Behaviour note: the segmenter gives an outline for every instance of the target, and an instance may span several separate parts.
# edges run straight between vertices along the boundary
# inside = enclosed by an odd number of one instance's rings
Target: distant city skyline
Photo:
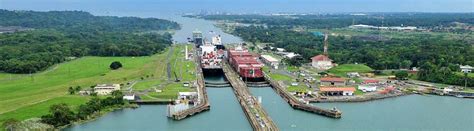
[[[153,11],[183,13],[191,12],[208,11],[216,12],[217,11],[233,13],[269,13],[284,12],[307,13],[311,12],[332,13],[357,12],[474,12],[474,2],[471,0],[40,0],[0,0],[0,9],[23,10],[38,10],[42,11],[51,10],[78,10],[102,12],[107,11],[113,12],[122,11],[143,11],[141,12]]]

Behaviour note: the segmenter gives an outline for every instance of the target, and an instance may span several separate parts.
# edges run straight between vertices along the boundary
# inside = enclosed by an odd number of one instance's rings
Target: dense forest
[[[54,29],[63,31],[76,32],[91,30],[98,31],[122,31],[133,32],[154,30],[158,30],[179,29],[179,25],[175,22],[170,21],[161,19],[151,18],[126,17],[106,16],[95,16],[87,12],[79,11],[51,11],[47,12],[27,11],[17,11],[1,10],[0,8],[0,18],[2,18],[2,21],[0,21],[0,26],[17,26],[38,29]]]
[[[142,56],[151,55],[162,50],[172,43],[170,34],[142,33],[148,31],[178,29],[179,25],[177,23],[165,20],[150,18],[146,19],[131,17],[94,16],[86,12],[74,11],[58,11],[44,12],[22,11],[14,11],[0,10],[0,19],[1,17],[0,26],[18,26],[22,27],[33,28],[34,30],[0,34],[0,71],[12,73],[32,73],[46,69],[50,66],[67,60],[70,58],[92,55],[97,56]]]
[[[330,36],[328,42],[330,43],[329,50],[329,55],[335,62],[340,64],[347,63],[363,63],[375,69],[381,70],[388,69],[397,69],[415,67],[420,67],[421,72],[418,79],[435,82],[442,82],[450,84],[459,84],[463,83],[464,78],[454,73],[460,71],[458,64],[466,65],[474,65],[474,49],[473,45],[457,41],[448,40],[434,37],[420,37],[409,39],[403,39],[397,38],[381,41],[360,39],[356,37]],[[303,58],[301,63],[309,62],[310,58],[318,54],[322,54],[323,48],[323,38],[316,36],[309,32],[297,32],[281,28],[268,28],[251,26],[249,27],[239,27],[234,30],[233,34],[242,37],[245,41],[256,42],[273,43],[273,46],[284,48],[288,50],[302,55]],[[469,86],[474,86],[474,79],[470,78]]]
[[[369,13],[364,15],[338,14],[301,15],[216,15],[194,16],[187,16],[190,17],[197,17],[212,20],[229,20],[242,23],[253,24],[263,24],[270,27],[298,27],[326,29],[347,27],[354,24],[361,24],[377,26],[414,26],[435,31],[445,31],[447,27],[457,23],[474,24],[474,13]],[[454,29],[449,29],[453,32],[460,32],[464,33],[469,30],[453,28]]]

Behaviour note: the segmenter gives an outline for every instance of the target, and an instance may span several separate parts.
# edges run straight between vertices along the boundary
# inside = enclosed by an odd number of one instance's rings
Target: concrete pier
[[[245,83],[240,79],[239,79],[238,75],[230,66],[227,62],[223,62],[223,66],[222,67],[225,75],[229,81],[232,86],[234,92],[243,110],[253,129],[253,130],[258,131],[275,131],[279,130],[275,123],[274,123],[268,115],[260,104],[255,97],[253,97],[249,90],[249,89]]]
[[[264,73],[265,79],[266,80],[269,82],[272,87],[284,100],[288,102],[292,108],[301,110],[314,113],[325,116],[333,118],[341,118],[342,112],[341,112],[337,110],[331,110],[325,109],[310,105],[306,104],[303,102],[298,100],[284,89],[278,82],[271,79],[268,75]]]
[[[171,117],[175,120],[180,120],[198,113],[205,111],[210,110],[210,104],[208,98],[203,75],[202,69],[199,63],[200,63],[200,58],[197,56],[199,55],[194,55],[195,60],[197,64],[196,68],[197,82],[198,101],[198,105],[195,106],[185,110],[181,111],[175,113],[170,116]]]

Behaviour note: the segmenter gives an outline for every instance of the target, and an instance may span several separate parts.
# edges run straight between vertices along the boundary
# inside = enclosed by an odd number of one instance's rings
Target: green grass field
[[[304,92],[309,91],[309,89],[305,84],[304,86],[301,82],[300,84],[296,86],[291,86],[293,85],[288,86],[287,91],[292,92]]]
[[[456,75],[461,76],[465,77],[464,76],[464,73],[460,72],[456,72]],[[468,77],[474,78],[474,73],[468,73]]]
[[[149,93],[150,96],[161,99],[176,99],[177,97],[178,92],[188,92],[193,91],[188,87],[182,87],[184,86],[180,83],[173,83],[165,86],[162,90],[163,91],[158,93],[156,92]]]
[[[343,64],[332,68],[328,70],[328,72],[337,76],[346,77],[348,72],[352,72],[367,73],[373,71],[373,69],[365,65],[361,64]]]
[[[71,96],[66,93],[69,86],[80,86],[84,88],[89,88],[90,86],[102,83],[125,83],[129,81],[139,79],[148,75],[152,75],[156,78],[165,78],[165,72],[164,63],[166,56],[166,52],[151,56],[137,57],[84,57],[68,62],[62,63],[52,69],[42,72],[11,80],[2,80],[0,86],[0,115],[2,119],[12,118],[21,119],[39,116],[44,113],[44,107],[48,107],[56,101],[69,102],[69,99],[61,100]],[[120,61],[124,67],[117,70],[109,70],[109,64],[114,61]],[[83,100],[72,101],[70,104],[77,105],[84,103],[88,97],[84,97]],[[0,78],[9,78],[9,74],[1,73]],[[80,97],[73,99],[82,99]]]
[[[75,96],[69,95],[71,96],[67,96],[59,97],[44,101],[37,104],[32,105],[21,108],[17,110],[5,113],[1,115],[0,116],[0,123],[4,123],[2,122],[9,118],[14,118],[19,120],[23,120],[34,117],[39,117],[45,114],[49,113],[49,109],[50,105],[62,103],[67,103],[65,104],[71,105],[71,108],[77,108],[78,106],[79,105],[87,102],[89,97],[79,96]]]
[[[274,73],[270,73],[269,76],[273,79],[279,81],[285,81],[292,82],[293,80],[291,77],[286,75]]]
[[[134,91],[135,90],[143,90],[156,87],[159,87],[159,83],[160,84],[163,82],[157,79],[152,79],[150,80],[146,80],[138,82],[132,87]]]
[[[171,70],[172,76],[171,80],[175,79],[174,72],[181,82],[173,82],[171,83],[167,82],[166,72],[161,75],[166,77],[164,78],[154,78],[141,81],[137,82],[132,88],[135,90],[143,90],[153,88],[161,89],[162,91],[161,93],[153,92],[148,93],[149,96],[144,95],[140,96],[145,100],[151,100],[156,98],[161,99],[176,99],[178,92],[189,91],[194,91],[189,88],[183,88],[181,83],[187,82],[191,82],[195,80],[196,76],[195,72],[196,64],[193,60],[185,60],[185,53],[184,55],[185,46],[181,45],[177,45],[179,46],[174,46],[174,49],[170,58]],[[188,46],[188,51],[192,53],[192,46]],[[159,66],[163,66],[166,71],[166,63]],[[166,61],[165,57],[163,62],[167,62]],[[168,53],[170,52],[166,52],[166,54]]]

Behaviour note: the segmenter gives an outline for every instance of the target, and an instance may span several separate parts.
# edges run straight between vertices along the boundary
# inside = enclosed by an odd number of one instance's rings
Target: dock
[[[253,130],[258,131],[277,131],[279,130],[275,123],[274,123],[266,112],[261,105],[257,100],[250,92],[250,91],[246,84],[240,79],[239,78],[238,74],[233,70],[227,62],[223,62],[222,64],[222,68],[226,77],[230,83],[237,98],[243,110],[253,129]]]
[[[207,93],[204,80],[203,72],[201,67],[200,64],[197,64],[196,68],[197,84],[198,99],[198,103],[197,105],[192,107],[175,113],[170,116],[172,118],[175,120],[181,120],[189,116],[205,111],[210,110],[210,102],[209,102]],[[200,58],[195,55],[194,56],[196,63],[200,63]]]
[[[317,114],[333,118],[341,118],[342,114],[343,113],[337,110],[333,110],[325,109],[310,105],[298,100],[298,99],[291,95],[289,92],[285,91],[284,87],[281,86],[278,82],[273,80],[265,73],[264,72],[265,80],[269,82],[271,86],[284,100],[288,102],[288,103],[292,108],[301,110]]]

